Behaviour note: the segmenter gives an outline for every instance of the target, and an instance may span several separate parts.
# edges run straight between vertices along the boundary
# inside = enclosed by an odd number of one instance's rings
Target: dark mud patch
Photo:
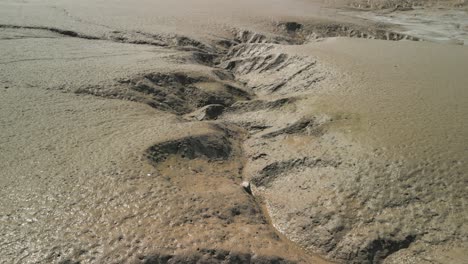
[[[360,38],[375,39],[395,41],[403,40],[420,41],[420,38],[404,34],[394,32],[381,28],[376,27],[370,28],[365,28],[358,25],[348,24],[325,23],[323,24],[311,25],[304,28],[304,34],[308,34],[308,39],[312,39],[332,37],[343,37]]]
[[[148,256],[144,256],[140,257],[141,263],[148,264],[170,264],[174,263],[193,264],[201,263],[238,264],[244,263],[259,264],[292,264],[296,262],[275,256],[260,256],[247,253],[234,252],[218,249],[201,249],[196,252],[192,252],[184,254],[176,255],[156,254]]]
[[[367,244],[365,248],[359,252],[358,252],[357,256],[353,259],[351,263],[381,263],[388,256],[402,249],[408,248],[416,239],[416,235],[410,235],[400,239],[396,239],[382,238],[374,240]]]
[[[289,33],[295,33],[299,31],[304,27],[301,23],[295,22],[280,22],[279,24],[278,22],[278,27],[283,30]]]
[[[227,47],[230,47],[243,43],[245,44],[260,43],[283,44],[299,44],[296,39],[286,36],[273,34],[269,34],[254,32],[249,30],[245,30],[233,29],[233,41],[231,42],[233,45]]]
[[[79,89],[75,92],[79,94],[90,94],[103,97],[128,100],[146,103],[156,109],[180,115],[188,114],[200,108],[210,105],[220,105],[226,108],[239,100],[248,100],[252,97],[248,92],[232,84],[226,83],[207,76],[193,75],[175,72],[177,73],[155,73],[138,76],[128,79],[119,80],[117,87],[88,87]]]
[[[147,75],[131,80],[128,86],[131,89],[144,94],[149,99],[148,104],[155,108],[180,114],[187,114],[199,108],[209,105],[219,105],[226,107],[231,105],[238,100],[248,100],[251,96],[241,89],[229,84],[222,83],[208,77],[200,76],[189,76],[182,73],[162,74],[159,73]],[[203,86],[215,87],[211,89],[204,89]]]
[[[261,122],[252,122],[248,121],[246,122],[239,122],[238,124],[245,129],[251,133],[249,134],[255,134],[260,132],[264,130],[273,127],[264,122],[260,123]]]
[[[153,164],[157,164],[165,160],[173,154],[185,159],[196,159],[198,158],[207,159],[211,161],[220,160],[227,160],[231,155],[233,149],[230,141],[226,136],[217,134],[205,134],[207,135],[196,136],[192,136],[170,141],[165,142],[154,145],[146,151],[146,156]]]
[[[285,161],[278,161],[270,164],[261,169],[258,175],[254,176],[251,181],[254,185],[258,187],[263,186],[267,187],[271,185],[281,174],[286,173],[293,170],[300,169],[304,167],[312,168],[317,167],[332,167],[336,168],[340,166],[342,162],[331,160],[324,160],[320,158],[315,158],[305,157],[300,159],[293,159]]]
[[[229,109],[229,111],[235,111],[236,113],[249,112],[264,110],[276,110],[295,102],[298,98],[290,97],[288,98],[283,98],[271,101],[263,100],[237,101],[239,102],[234,103]]]
[[[220,55],[215,53],[211,53],[201,52],[197,51],[192,54],[192,57],[195,62],[202,65],[214,66],[218,64],[220,61]]]
[[[425,0],[426,1],[416,0],[411,1],[401,0],[373,0],[369,1],[359,0],[349,0],[347,4],[350,8],[354,8],[360,10],[364,10],[368,11],[373,10],[380,10],[384,9],[399,10],[403,11],[412,10],[416,6],[425,6],[433,4],[433,2]],[[448,3],[451,1],[445,1]],[[438,2],[439,5],[442,2]]]
[[[307,132],[308,134],[319,135],[321,134],[321,128],[315,124],[315,123],[314,119],[311,119],[305,118],[300,120],[299,120],[285,127],[272,132],[267,133],[263,135],[262,134],[262,138],[272,138],[280,135],[289,134],[297,134]]]
[[[298,56],[291,56],[285,53],[275,52],[275,46],[270,44],[239,44],[229,50],[219,65],[219,67],[233,74],[239,82],[241,82],[257,94],[270,94],[274,93],[287,95],[296,92],[303,92],[314,88],[317,84],[326,79],[328,73],[320,70],[320,66],[316,61],[311,58]]]
[[[103,40],[108,40],[116,42],[144,45],[148,45],[165,47],[172,48],[184,51],[188,51],[199,52],[205,54],[209,54],[217,52],[213,47],[195,39],[175,34],[156,34],[139,31],[111,31],[102,37]]]
[[[213,49],[207,45],[197,40],[183,36],[174,36],[171,38],[169,38],[173,43],[176,47],[190,47],[203,51],[213,51]]]
[[[250,30],[237,28],[232,28],[230,31],[231,38],[222,38],[214,41],[214,45],[224,54],[230,49],[234,47],[238,46],[242,44],[278,44],[291,45],[302,44],[303,40],[293,35],[284,34],[284,32],[258,32]]]
[[[279,34],[285,34],[295,41],[290,42],[302,44],[309,40],[333,37],[342,37],[361,38],[376,39],[396,41],[401,40],[405,40],[420,41],[420,38],[387,30],[382,26],[365,27],[360,25],[347,23],[320,22],[316,23],[301,23],[293,21],[286,21],[282,22],[278,22],[274,27]]]
[[[235,78],[234,74],[229,71],[228,71],[221,69],[215,69],[211,71],[213,72],[213,74],[217,76],[220,80],[224,80],[233,81],[235,80]]]
[[[37,26],[24,26],[16,25],[0,24],[0,28],[18,29],[22,29],[39,30],[47,31],[61,35],[66,37],[70,37],[86,39],[91,40],[96,40],[100,39],[99,37],[83,34],[75,31],[51,27]]]
[[[212,104],[214,105],[208,105],[199,109],[194,112],[187,115],[186,117],[189,119],[194,119],[200,121],[210,120],[214,120],[218,118],[223,112],[225,108],[224,106],[216,104]]]
[[[231,54],[227,55],[234,57],[226,62],[221,66],[225,69],[240,75],[248,74],[253,72],[262,73],[268,71],[279,71],[288,65],[288,55],[284,54],[261,54],[266,52],[269,48],[267,45],[262,47],[258,46],[241,46],[231,50]],[[242,53],[245,56],[241,56]]]
[[[235,74],[247,74],[253,71],[265,71],[270,70],[280,65],[285,62],[288,57],[286,54],[268,54],[267,52],[273,49],[274,46],[267,44],[244,44],[233,47],[227,54],[224,63],[220,65],[222,68]],[[248,63],[248,71],[240,70],[240,67],[246,66]]]
[[[4,24],[0,24],[0,28],[20,29],[40,30],[47,31],[58,34],[65,37],[70,37],[91,40],[101,40],[139,45],[146,45],[172,48],[184,51],[188,51],[199,52],[206,55],[203,55],[201,59],[199,55],[200,62],[207,61],[211,62],[216,60],[210,56],[217,51],[215,48],[200,41],[184,36],[173,34],[152,34],[140,31],[120,31],[114,30],[99,36],[87,34],[67,29],[63,29],[54,27],[36,26],[28,26]]]

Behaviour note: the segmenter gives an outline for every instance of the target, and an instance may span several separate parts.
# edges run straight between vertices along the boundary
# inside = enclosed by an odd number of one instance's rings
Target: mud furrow
[[[184,38],[178,38],[177,45],[202,49],[193,54],[195,63],[209,66],[212,73],[180,72],[154,73],[136,76],[119,81],[118,85],[110,90],[94,87],[81,88],[78,93],[87,93],[107,97],[131,100],[145,103],[157,109],[181,116],[188,122],[202,122],[213,125],[216,132],[175,139],[153,145],[145,153],[145,158],[157,168],[168,166],[172,170],[171,177],[178,177],[173,172],[198,162],[206,162],[214,168],[207,169],[210,173],[232,178],[231,184],[239,185],[242,180],[250,181],[255,189],[254,196],[243,210],[234,209],[233,213],[209,213],[206,217],[219,219],[231,225],[237,217],[248,220],[254,210],[254,219],[265,219],[259,212],[263,198],[262,188],[270,188],[285,179],[294,179],[296,174],[303,178],[306,172],[328,172],[338,176],[354,172],[353,165],[343,164],[341,157],[314,157],[307,155],[298,158],[293,155],[287,159],[277,153],[288,137],[306,137],[322,143],[320,139],[325,133],[327,124],[331,122],[330,117],[303,116],[285,108],[295,108],[297,95],[311,94],[331,73],[322,70],[320,63],[313,59],[280,52],[275,43],[299,44],[304,42],[303,35],[307,28],[297,23],[280,25],[292,36],[280,38],[244,31],[237,31],[232,40],[217,41],[223,44],[216,48]],[[377,263],[400,248],[408,247],[417,237],[408,233],[409,239],[390,241],[373,240],[363,246],[346,240],[355,220],[331,229],[326,235],[317,232],[326,226],[333,225],[331,215],[323,213],[309,219],[303,230],[309,230],[305,239],[316,239],[316,241],[304,241],[295,230],[286,229],[282,218],[277,215],[272,216],[274,226],[294,242],[337,260],[353,262]],[[331,27],[323,34],[351,34],[347,28]],[[322,198],[313,198],[309,210],[320,210]],[[285,126],[275,122],[276,114],[293,121]],[[224,168],[234,166],[236,169],[227,170],[231,176],[217,169],[218,165]],[[316,185],[337,184],[328,179]],[[307,188],[306,184],[301,184],[298,188]],[[352,219],[352,216],[345,215],[341,217]],[[171,179],[183,183],[183,179]],[[314,224],[319,219],[324,222]],[[123,38],[118,41],[128,41]],[[304,251],[299,254],[307,255]]]
[[[174,139],[155,144],[146,150],[145,158],[157,168],[163,170],[167,163],[173,172],[190,164],[201,162],[216,163],[209,173],[218,174],[222,177],[233,177],[232,184],[239,186],[245,176],[241,172],[247,160],[242,148],[249,131],[259,125],[249,125],[224,119],[224,113],[235,114],[265,109],[277,109],[294,103],[295,98],[286,98],[274,100],[254,100],[257,96],[253,91],[258,89],[242,82],[242,76],[254,73],[265,75],[277,74],[286,78],[295,78],[316,65],[297,57],[290,57],[285,54],[274,54],[272,44],[258,44],[269,40],[259,35],[242,32],[238,41],[247,42],[238,44],[225,51],[216,51],[217,54],[224,52],[225,56],[211,56],[205,53],[193,55],[201,60],[203,65],[210,64],[213,74],[182,72],[152,73],[119,80],[117,87],[109,89],[102,87],[85,87],[75,92],[107,97],[131,100],[145,103],[157,109],[175,114],[185,118],[190,122],[204,122],[215,119],[218,121],[209,121],[213,128],[213,133]],[[260,205],[257,200],[252,198],[250,204],[246,204],[242,210],[235,209],[233,214],[215,214],[206,217],[223,220],[228,224],[234,222],[234,218],[264,222],[265,217],[261,215]],[[313,121],[304,120],[290,126],[265,134],[264,138],[272,138],[282,134],[302,133]],[[238,172],[228,176],[225,172],[217,171],[218,166],[224,167],[239,166]],[[274,228],[269,226],[270,232],[275,233]],[[234,67],[225,67],[226,64],[234,64]],[[303,65],[298,72],[299,65]],[[308,255],[301,251],[301,255]],[[180,181],[174,178],[173,181]]]
[[[56,33],[63,36],[93,40],[99,40],[100,38],[95,36],[87,35],[79,33],[74,31],[61,29],[52,27],[34,26],[22,26],[16,25],[0,24],[0,28],[17,29],[24,29],[41,30],[48,31],[54,33]]]
[[[62,36],[90,40],[100,40],[131,44],[140,45],[146,45],[171,48],[190,51],[200,52],[210,54],[216,51],[213,47],[206,45],[199,41],[187,37],[174,34],[170,35],[154,34],[146,33],[139,31],[130,31],[126,32],[115,30],[110,31],[102,36],[89,35],[71,30],[57,28],[53,27],[39,26],[14,25],[6,24],[0,24],[0,28],[13,29],[18,29],[41,30],[55,33]]]

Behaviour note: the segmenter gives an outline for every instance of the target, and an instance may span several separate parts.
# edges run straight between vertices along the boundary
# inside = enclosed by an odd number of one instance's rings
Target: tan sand
[[[0,245],[0,263],[466,263],[467,211],[466,204],[468,115],[468,47],[410,40],[437,38],[435,31],[412,35],[419,22],[412,21],[407,28],[364,20],[358,11],[347,13],[330,7],[331,1],[219,1],[211,0],[189,1],[22,1],[0,1]],[[436,14],[430,18],[445,26]],[[463,10],[456,19],[463,21]],[[368,13],[382,16],[382,12]]]

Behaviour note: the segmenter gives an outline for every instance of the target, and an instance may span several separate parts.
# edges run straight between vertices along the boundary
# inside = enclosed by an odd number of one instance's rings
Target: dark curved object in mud
[[[299,23],[295,22],[283,22],[278,24],[279,27],[285,30],[289,33],[297,32],[303,28],[303,25]]]
[[[292,159],[285,161],[277,161],[267,165],[261,170],[259,174],[254,176],[251,181],[256,187],[263,186],[268,186],[277,179],[279,175],[286,172],[303,167],[307,167],[311,168],[318,167],[332,167],[336,168],[341,165],[341,161],[327,160],[323,160],[320,158],[313,158],[306,157],[297,159]]]
[[[262,135],[262,138],[271,138],[284,134],[293,134],[300,133],[304,131],[309,127],[313,127],[314,125],[314,120],[310,119],[302,119],[290,125],[275,131]]]
[[[401,240],[395,239],[393,240],[381,238],[381,239],[372,240],[364,249],[357,253],[356,259],[355,257],[352,263],[381,263],[385,258],[394,253],[402,249],[407,248],[416,240],[416,235],[410,235]]]

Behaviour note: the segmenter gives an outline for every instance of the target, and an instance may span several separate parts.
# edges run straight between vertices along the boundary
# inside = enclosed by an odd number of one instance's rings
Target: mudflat
[[[0,254],[0,263],[467,263],[467,195],[468,167],[468,86],[467,9],[463,2],[420,3],[373,2],[368,6],[358,2],[284,1],[164,1],[7,1],[0,1]]]

